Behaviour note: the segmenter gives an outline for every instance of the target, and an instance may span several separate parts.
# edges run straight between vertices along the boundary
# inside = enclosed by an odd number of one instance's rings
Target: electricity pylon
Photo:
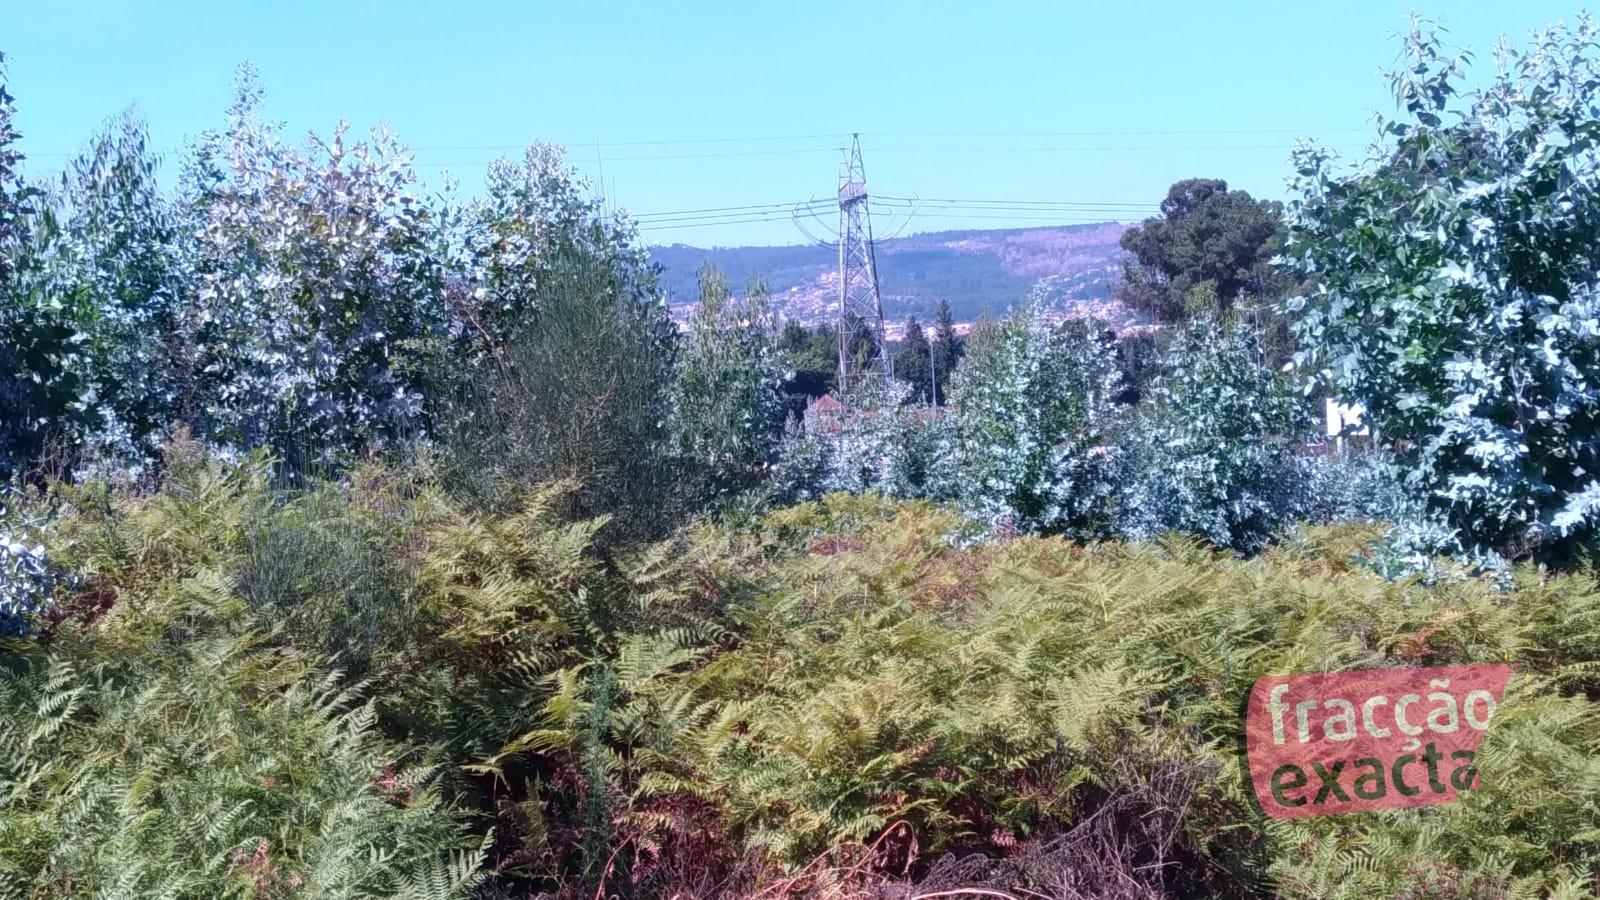
[[[840,399],[848,408],[860,383],[874,371],[880,372],[886,381],[892,374],[892,361],[886,348],[884,325],[868,203],[868,193],[858,134],[853,134],[851,146],[841,163],[838,197],[839,214],[838,243],[840,300],[838,324],[838,392]]]

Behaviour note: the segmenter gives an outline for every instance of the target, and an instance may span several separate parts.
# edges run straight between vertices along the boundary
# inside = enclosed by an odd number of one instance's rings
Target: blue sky
[[[1524,0],[1520,2],[1166,3],[972,2],[716,2],[664,3],[227,2],[139,4],[98,0],[14,1],[0,25],[31,174],[58,167],[111,115],[132,105],[148,120],[155,147],[170,150],[223,119],[235,65],[252,59],[267,93],[266,113],[299,134],[347,120],[358,130],[386,121],[412,148],[427,190],[449,170],[470,190],[479,183],[484,163],[539,138],[566,143],[574,163],[593,180],[603,172],[607,198],[637,215],[828,197],[836,186],[839,145],[860,131],[872,192],[906,196],[1154,205],[1174,179],[1219,176],[1260,196],[1282,197],[1287,153],[1297,135],[1357,153],[1370,137],[1369,112],[1392,107],[1379,69],[1391,63],[1411,9],[1444,22],[1454,43],[1474,48],[1485,67],[1495,38],[1575,16],[1579,6]],[[647,231],[650,241],[699,244],[790,243],[803,239],[789,220]],[[876,221],[878,232],[1045,223],[942,213],[926,205],[916,221]]]

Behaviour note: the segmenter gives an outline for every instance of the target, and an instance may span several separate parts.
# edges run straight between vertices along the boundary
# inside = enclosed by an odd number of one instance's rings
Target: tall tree
[[[1004,320],[993,323],[963,362],[951,388],[956,465],[960,473],[961,502],[975,515],[995,526],[1089,537],[1105,533],[1111,525],[1115,457],[1112,449],[1113,407],[1121,385],[1115,346],[1096,323],[1077,319],[1052,327],[1043,317],[1044,292],[1037,290]]]
[[[668,527],[682,497],[672,444],[672,390],[677,338],[653,267],[627,220],[608,219],[555,149],[536,145],[518,161],[502,160],[493,165],[491,198],[477,212],[468,281],[459,296],[478,305],[454,310],[454,329],[468,350],[461,363],[472,375],[452,418],[449,439],[457,481],[481,500],[498,503],[518,494],[527,483],[569,478],[578,487],[569,498],[573,515],[611,515],[607,538],[640,537]]]
[[[782,364],[768,289],[759,275],[752,275],[743,303],[734,298],[724,275],[708,260],[700,270],[698,303],[684,335],[674,383],[674,428],[680,451],[695,470],[701,488],[715,498],[750,487],[765,477],[782,435],[786,409],[781,389],[789,374]]]
[[[39,254],[33,226],[38,191],[25,183],[17,170],[24,156],[14,147],[20,136],[14,125],[14,102],[6,87],[4,56],[0,53],[0,478],[7,478],[34,463],[52,436],[59,435],[79,396],[79,386],[70,364],[75,348],[75,332],[66,310],[43,291],[35,275]]]
[[[1491,559],[1531,555],[1556,563],[1588,551],[1600,522],[1600,301],[1600,30],[1587,19],[1537,33],[1526,51],[1503,47],[1488,86],[1469,91],[1463,83],[1466,59],[1447,50],[1431,27],[1415,21],[1391,84],[1402,116],[1382,123],[1383,146],[1357,173],[1344,175],[1322,149],[1298,151],[1290,262],[1315,288],[1296,300],[1302,365],[1328,379],[1344,399],[1365,403],[1367,419],[1381,438],[1398,442],[1410,487],[1443,529],[1444,546]]]
[[[1161,206],[1161,214],[1125,231],[1120,246],[1130,254],[1124,264],[1124,278],[1118,292],[1127,304],[1166,322],[1178,322],[1200,313],[1225,313],[1240,303],[1249,305],[1281,298],[1293,283],[1272,267],[1271,260],[1281,249],[1284,229],[1280,204],[1255,200],[1246,191],[1230,190],[1222,179],[1189,179],[1172,184]]]
[[[27,226],[26,216],[30,191],[21,181],[18,169],[23,159],[22,153],[14,146],[21,136],[14,127],[14,98],[8,93],[6,59],[4,52],[0,52],[0,284],[5,283],[14,273],[16,266],[15,254]]]
[[[209,135],[190,171],[207,180],[193,189],[205,217],[196,252],[202,327],[195,338],[205,434],[213,441],[238,448],[269,446],[291,468],[335,460],[364,445],[382,446],[427,433],[426,397],[441,368],[436,357],[446,330],[439,266],[427,256],[427,209],[410,193],[416,177],[409,156],[389,132],[375,128],[367,142],[348,142],[342,122],[329,140],[312,135],[304,152],[279,140],[279,127],[257,115],[260,96],[251,68],[243,67],[225,133]]]
[[[907,317],[904,336],[901,345],[895,355],[894,367],[895,377],[912,387],[911,401],[924,404],[930,402],[932,387],[932,349],[918,320],[913,315]]]
[[[1304,405],[1266,361],[1254,331],[1245,324],[1204,317],[1193,320],[1162,357],[1162,373],[1154,380],[1124,446],[1126,450],[1122,528],[1130,534],[1145,538],[1168,529],[1197,535],[1222,548],[1252,553],[1292,520],[1302,507],[1301,471],[1294,453],[1299,439],[1312,425]]]
[[[941,298],[938,305],[935,322],[935,332],[932,348],[934,359],[934,397],[937,404],[944,405],[948,394],[950,380],[965,350],[964,343],[957,333],[952,311],[947,299]]]
[[[788,416],[799,416],[810,399],[831,393],[834,389],[837,377],[836,333],[829,327],[808,328],[798,320],[791,318],[786,321],[779,335],[779,346],[785,368],[791,373],[783,387]]]
[[[148,151],[145,124],[128,112],[114,120],[71,165],[45,197],[48,214],[39,222],[40,262],[35,275],[43,291],[61,304],[80,335],[74,365],[83,391],[79,399],[81,427],[74,442],[93,455],[109,462],[139,465],[156,462],[164,440],[180,409],[182,377],[174,366],[188,350],[181,308],[192,288],[179,263],[179,227],[156,181],[159,160]]]

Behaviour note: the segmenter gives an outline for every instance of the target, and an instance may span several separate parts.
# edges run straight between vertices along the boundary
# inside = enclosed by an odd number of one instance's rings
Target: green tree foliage
[[[463,282],[451,293],[455,332],[469,347],[464,359],[469,362],[502,356],[514,335],[529,325],[538,312],[541,285],[573,256],[612,255],[618,267],[630,269],[629,278],[649,282],[649,266],[630,247],[633,237],[625,222],[607,220],[598,199],[588,194],[559,146],[542,143],[531,146],[519,159],[500,159],[489,165],[484,196],[467,210],[459,239],[465,259],[457,267]]]
[[[775,321],[765,284],[753,277],[742,303],[733,298],[725,277],[708,262],[701,270],[699,300],[681,345],[675,374],[674,428],[680,452],[686,456],[712,497],[751,488],[767,477],[787,414],[781,388],[790,375],[782,364]]]
[[[69,360],[79,392],[74,399],[76,428],[64,437],[80,452],[115,465],[141,466],[157,458],[169,428],[180,419],[188,393],[186,304],[192,287],[176,254],[179,223],[155,182],[159,161],[147,151],[145,125],[129,113],[110,122],[42,200],[42,214],[35,218],[35,262],[25,278],[28,290],[59,304],[64,320],[73,324],[75,349]]]
[[[437,262],[427,257],[427,212],[410,192],[416,176],[401,145],[384,130],[374,130],[368,143],[347,144],[342,123],[329,140],[313,135],[303,151],[281,142],[276,127],[257,116],[260,94],[249,67],[242,68],[226,132],[208,137],[190,171],[206,179],[191,187],[205,216],[196,251],[198,324],[193,347],[203,416],[198,430],[211,441],[238,448],[269,446],[292,468],[332,461],[367,444],[388,445],[426,432],[424,400],[440,360],[429,360],[443,339],[445,323]]]
[[[1404,64],[1390,76],[1401,117],[1383,122],[1373,157],[1355,175],[1336,174],[1328,153],[1311,147],[1298,152],[1291,261],[1313,288],[1297,300],[1302,363],[1327,377],[1342,397],[1363,402],[1379,437],[1397,443],[1409,486],[1442,529],[1445,547],[1492,559],[1534,555],[1548,561],[1568,560],[1591,542],[1600,505],[1600,391],[1595,384],[1600,313],[1595,280],[1600,244],[1600,202],[1594,149],[1600,142],[1600,80],[1595,27],[1586,17],[1571,29],[1559,26],[1536,35],[1527,51],[1501,46],[1495,76],[1481,91],[1464,88],[1466,56],[1452,56],[1429,27],[1417,22],[1405,42]]]
[[[933,350],[920,323],[915,316],[907,316],[904,335],[894,358],[894,369],[897,378],[912,387],[911,402],[928,404],[933,391],[934,363]]]
[[[1112,438],[1115,425],[1114,400],[1121,388],[1114,341],[1092,322],[1077,319],[1054,327],[1045,321],[1038,293],[1017,306],[1006,320],[993,324],[988,335],[974,335],[971,351],[956,374],[951,389],[951,430],[961,503],[982,521],[1002,528],[1066,533],[1087,537],[1102,534],[1110,524],[1115,459]]]
[[[1225,313],[1239,304],[1279,299],[1291,285],[1270,263],[1281,247],[1284,229],[1279,203],[1256,200],[1243,190],[1230,190],[1222,179],[1190,179],[1173,184],[1161,205],[1161,214],[1125,231],[1120,244],[1129,254],[1120,291],[1123,301],[1166,322],[1180,322],[1194,315]]]
[[[591,225],[595,242],[558,252],[547,262],[528,302],[529,321],[510,333],[501,364],[490,367],[469,387],[448,441],[456,479],[461,486],[489,503],[515,498],[526,484],[570,479],[581,486],[569,497],[575,516],[613,515],[618,534],[656,533],[668,526],[679,501],[672,457],[670,422],[675,336],[649,266],[632,247],[603,240],[605,225]]]
[[[1155,378],[1160,374],[1163,343],[1169,338],[1164,332],[1150,332],[1122,334],[1118,339],[1117,350],[1123,388],[1119,401],[1127,405],[1134,405],[1147,395]]]
[[[0,281],[7,279],[16,271],[13,257],[18,239],[24,232],[28,193],[17,170],[23,159],[21,153],[13,146],[20,137],[12,120],[15,114],[14,99],[7,90],[5,56],[0,52],[0,246],[5,252],[0,254]]]
[[[1129,435],[1122,526],[1129,535],[1147,537],[1169,529],[1200,536],[1219,547],[1252,553],[1289,526],[1304,508],[1304,479],[1296,454],[1297,445],[1313,425],[1300,398],[1267,366],[1260,346],[1250,329],[1205,318],[1195,320],[1164,355],[1163,373],[1156,379]]]
[[[18,168],[23,158],[15,145],[20,136],[14,125],[15,103],[6,88],[4,56],[0,53],[0,479],[29,467],[40,456],[49,440],[61,437],[68,427],[79,385],[70,367],[73,331],[67,314],[57,300],[40,294],[28,278],[37,250],[31,228],[38,192],[22,181]]]
[[[804,407],[806,398],[823,396],[834,391],[837,375],[837,335],[831,327],[808,328],[796,319],[787,319],[784,324],[779,340],[786,367],[793,373],[785,388],[790,400],[791,412],[798,414]]]
[[[853,407],[832,419],[790,423],[781,446],[777,465],[776,496],[782,503],[813,499],[829,492],[877,493],[896,498],[935,497],[947,499],[951,496],[946,466],[949,449],[948,429],[941,422],[924,420],[921,408],[910,404],[910,388],[898,379],[885,386],[876,380],[867,382],[855,397]]]
[[[934,355],[936,382],[935,391],[937,404],[943,406],[947,400],[951,378],[965,351],[965,343],[957,333],[951,307],[947,300],[941,300],[937,309],[932,349]]]

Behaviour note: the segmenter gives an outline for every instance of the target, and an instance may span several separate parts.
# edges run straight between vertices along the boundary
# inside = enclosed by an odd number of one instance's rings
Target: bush
[[[33,498],[23,491],[0,485],[0,637],[18,637],[28,633],[39,616],[47,612],[58,574],[51,565],[45,547],[37,541],[36,535],[44,526],[42,513],[37,508]]]
[[[1391,454],[1379,449],[1306,457],[1304,463],[1307,473],[1307,493],[1304,514],[1308,520],[1323,524],[1342,522],[1377,522],[1394,523],[1415,521],[1423,512],[1404,487],[1402,471]]]
[[[1182,821],[1122,818],[1110,845],[1142,862],[1161,856],[1144,896],[1394,897],[1424,881],[1458,886],[1435,896],[1533,895],[1586,883],[1600,860],[1600,839],[1591,824],[1600,778],[1590,761],[1600,749],[1594,662],[1600,658],[1600,585],[1591,574],[1555,577],[1520,571],[1509,595],[1477,580],[1431,587],[1385,581],[1352,558],[1376,535],[1373,526],[1314,527],[1249,561],[1216,554],[1184,540],[1080,547],[1057,538],[1024,538],[959,547],[948,541],[960,518],[928,506],[834,497],[772,514],[765,526],[768,561],[743,571],[761,590],[729,609],[737,638],[682,682],[699,713],[690,726],[635,754],[652,768],[642,781],[648,808],[699,809],[702,819],[660,819],[660,827],[711,833],[796,867],[867,857],[890,867],[943,850],[999,856],[1073,846],[1056,841],[1077,824],[1149,803]],[[1240,776],[1239,711],[1253,681],[1264,674],[1508,660],[1526,664],[1525,680],[1507,698],[1482,752],[1485,789],[1438,808],[1279,822],[1261,819]],[[1028,870],[977,867],[981,877],[1037,891],[1065,874],[1042,863]],[[853,857],[848,848],[867,845],[879,853]]]
[[[1241,552],[1256,552],[1301,514],[1304,498],[1302,473],[1294,453],[1310,422],[1301,403],[1267,365],[1255,336],[1239,325],[1198,319],[1164,356],[1164,369],[1138,413],[1128,441],[1122,528],[1129,536],[1149,537],[1169,529],[1199,536],[1217,546]]]
[[[699,499],[722,504],[768,480],[781,438],[786,405],[781,388],[790,376],[782,361],[775,315],[764,283],[753,278],[743,302],[734,301],[725,277],[708,262],[700,273],[698,304],[683,336],[674,374],[673,429],[678,451],[691,471]]]
[[[1043,319],[1042,293],[1038,291],[981,340],[975,338],[951,384],[951,437],[960,504],[979,520],[1002,529],[1065,533],[1087,538],[1107,534],[1114,518],[1115,460],[1112,436],[1115,426],[1115,399],[1122,389],[1115,341],[1094,322],[1076,320],[1053,326]]]
[[[774,495],[783,504],[815,499],[829,492],[875,493],[896,498],[951,497],[949,428],[939,420],[927,421],[919,416],[920,408],[905,405],[911,391],[908,384],[897,381],[884,384],[868,380],[858,389],[852,410],[834,424],[818,421],[804,425],[795,419],[790,422],[778,450]]]
[[[473,371],[444,442],[446,475],[453,490],[487,507],[516,505],[526,485],[569,480],[576,486],[565,499],[576,517],[612,516],[611,535],[635,539],[666,532],[684,506],[669,429],[675,337],[651,272],[632,248],[603,242],[609,232],[595,224],[594,245],[562,249],[541,262],[540,278],[527,300],[526,321],[508,333],[504,352]]]
[[[79,583],[42,630],[46,641],[0,651],[0,893],[10,896],[462,897],[477,880],[477,854],[432,783],[435,773],[408,764],[409,752],[378,735],[371,702],[338,687],[336,673],[320,674],[324,659],[271,641],[232,586],[247,520],[265,504],[265,466],[230,469],[182,448],[168,458],[169,477],[160,494],[144,500],[93,489],[71,492],[59,529],[46,536],[57,563]]]

